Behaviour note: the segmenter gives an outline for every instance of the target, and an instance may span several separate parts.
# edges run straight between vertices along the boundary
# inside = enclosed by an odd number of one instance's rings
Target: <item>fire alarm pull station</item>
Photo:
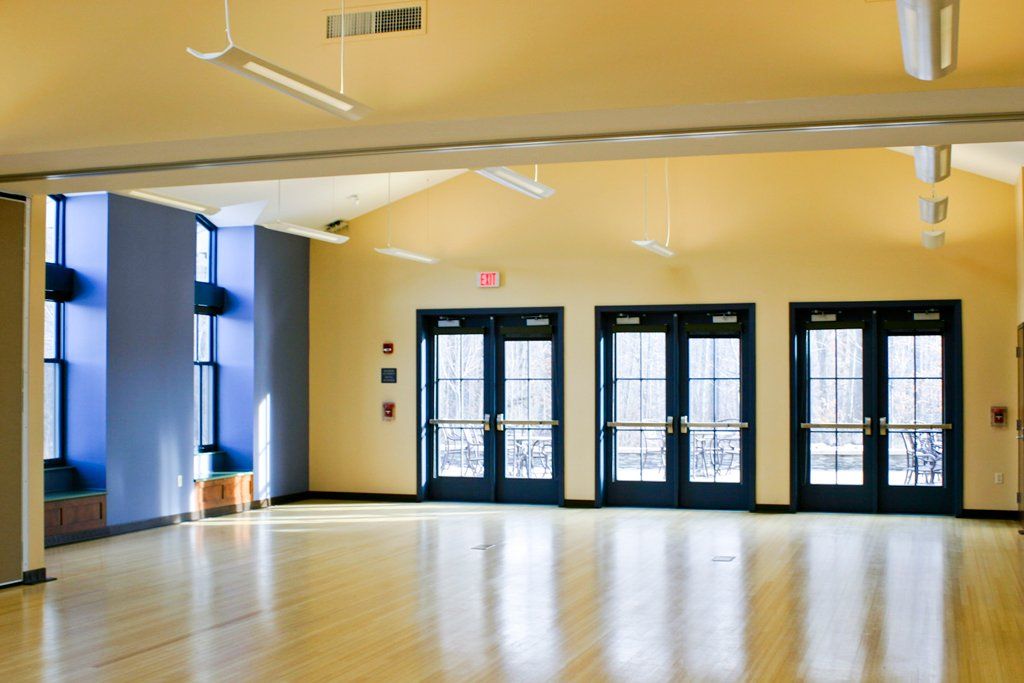
[[[394,342],[383,342],[382,350],[385,355],[389,355],[394,353]]]
[[[1006,406],[993,406],[991,409],[991,425],[997,427],[1005,427],[1007,424],[1007,416],[1008,410]]]
[[[383,402],[383,417],[384,421],[393,421],[395,417],[395,402]]]

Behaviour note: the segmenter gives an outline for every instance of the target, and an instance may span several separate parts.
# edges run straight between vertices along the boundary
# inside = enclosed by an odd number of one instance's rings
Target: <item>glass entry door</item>
[[[421,314],[422,341],[425,352],[420,369],[425,381],[421,397],[424,437],[420,442],[426,456],[425,495],[431,499],[560,504],[562,493],[561,374],[561,310],[525,312]]]
[[[599,384],[602,433],[598,443],[601,454],[599,496],[608,505],[677,506],[703,508],[749,509],[753,504],[753,356],[751,306],[723,309],[700,307],[650,307],[639,309],[600,309],[599,359],[603,376]]]
[[[959,405],[959,389],[956,384],[959,348],[958,312],[953,305],[911,306],[904,304],[876,304],[869,307],[808,307],[794,311],[798,384],[796,402],[799,421],[796,437],[798,508],[806,510],[924,513],[952,513],[954,504],[952,480],[959,462],[958,431],[955,406]]]

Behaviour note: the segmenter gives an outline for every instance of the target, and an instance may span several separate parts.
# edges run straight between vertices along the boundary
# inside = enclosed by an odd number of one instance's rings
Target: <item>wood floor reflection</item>
[[[581,510],[454,504],[372,504],[302,503],[49,550],[46,564],[56,583],[0,591],[0,673],[4,681],[67,680],[422,680],[949,680],[1024,681],[1024,540],[1009,522],[895,516],[789,515],[630,509]]]

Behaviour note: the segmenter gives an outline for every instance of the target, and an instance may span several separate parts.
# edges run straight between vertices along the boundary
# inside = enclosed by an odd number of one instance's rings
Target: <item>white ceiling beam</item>
[[[366,173],[669,156],[680,156],[1024,140],[1024,87],[886,94],[537,115],[454,122],[425,122],[380,126],[363,126],[246,137],[156,143],[0,157],[0,189],[24,193],[86,191]]]

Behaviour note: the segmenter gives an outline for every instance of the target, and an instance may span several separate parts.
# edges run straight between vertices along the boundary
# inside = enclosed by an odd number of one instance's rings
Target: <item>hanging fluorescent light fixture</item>
[[[671,234],[670,201],[668,171],[668,158],[666,158],[664,171],[665,181],[666,207],[666,241],[664,245],[649,238],[648,229],[648,203],[647,196],[648,186],[647,159],[644,160],[643,210],[644,240],[632,240],[633,244],[666,258],[675,256],[675,252],[668,248]]]
[[[951,170],[951,145],[941,145],[939,146],[918,146],[914,147],[915,170],[917,178],[924,182],[933,184],[942,181],[949,177]]]
[[[390,256],[425,264],[435,264],[439,262],[437,258],[404,249],[393,247],[391,243],[391,174],[389,173],[387,177],[387,197],[386,220],[386,237],[387,243],[385,248],[375,248],[376,252],[383,255]]]
[[[425,264],[435,264],[439,262],[437,258],[402,249],[388,246],[384,248],[375,248],[375,251],[380,254],[417,262]]]
[[[653,240],[633,240],[632,243],[650,251],[660,256],[667,257],[673,257],[675,252]]]
[[[897,0],[897,10],[905,71],[910,75],[921,80],[930,81],[940,78],[955,70],[957,65],[959,5],[959,0]]]
[[[344,95],[343,88],[336,91],[275,64],[236,46],[231,35],[228,0],[225,0],[225,22],[228,46],[220,52],[203,53],[189,47],[185,50],[195,57],[256,81],[285,94],[337,116],[357,121],[371,111],[368,107]],[[344,40],[342,36],[341,50],[344,55]],[[344,71],[342,56],[342,84]]]
[[[921,233],[923,247],[930,249],[936,249],[941,247],[944,245],[945,237],[945,230],[926,230]]]
[[[533,179],[504,166],[482,168],[475,171],[480,175],[511,189],[515,190],[535,199],[545,199],[550,197],[555,193],[555,189],[538,181],[538,165],[535,164],[535,173]]]
[[[272,230],[337,244],[341,244],[348,241],[349,237],[342,235],[331,233],[321,229],[313,228],[279,220],[276,220],[261,224],[265,228]]]
[[[123,195],[150,202],[199,214],[210,215],[216,214],[220,209],[219,207],[214,207],[184,200],[173,198],[143,190],[130,190],[122,194]]]
[[[260,224],[263,228],[285,233],[337,244],[341,244],[346,242],[350,239],[346,236],[326,231],[281,220],[282,196],[282,182],[278,180],[278,198],[276,210],[277,219]]]
[[[946,220],[948,211],[948,196],[936,197],[933,191],[932,197],[919,197],[919,215],[921,220],[930,224],[937,224]]]

